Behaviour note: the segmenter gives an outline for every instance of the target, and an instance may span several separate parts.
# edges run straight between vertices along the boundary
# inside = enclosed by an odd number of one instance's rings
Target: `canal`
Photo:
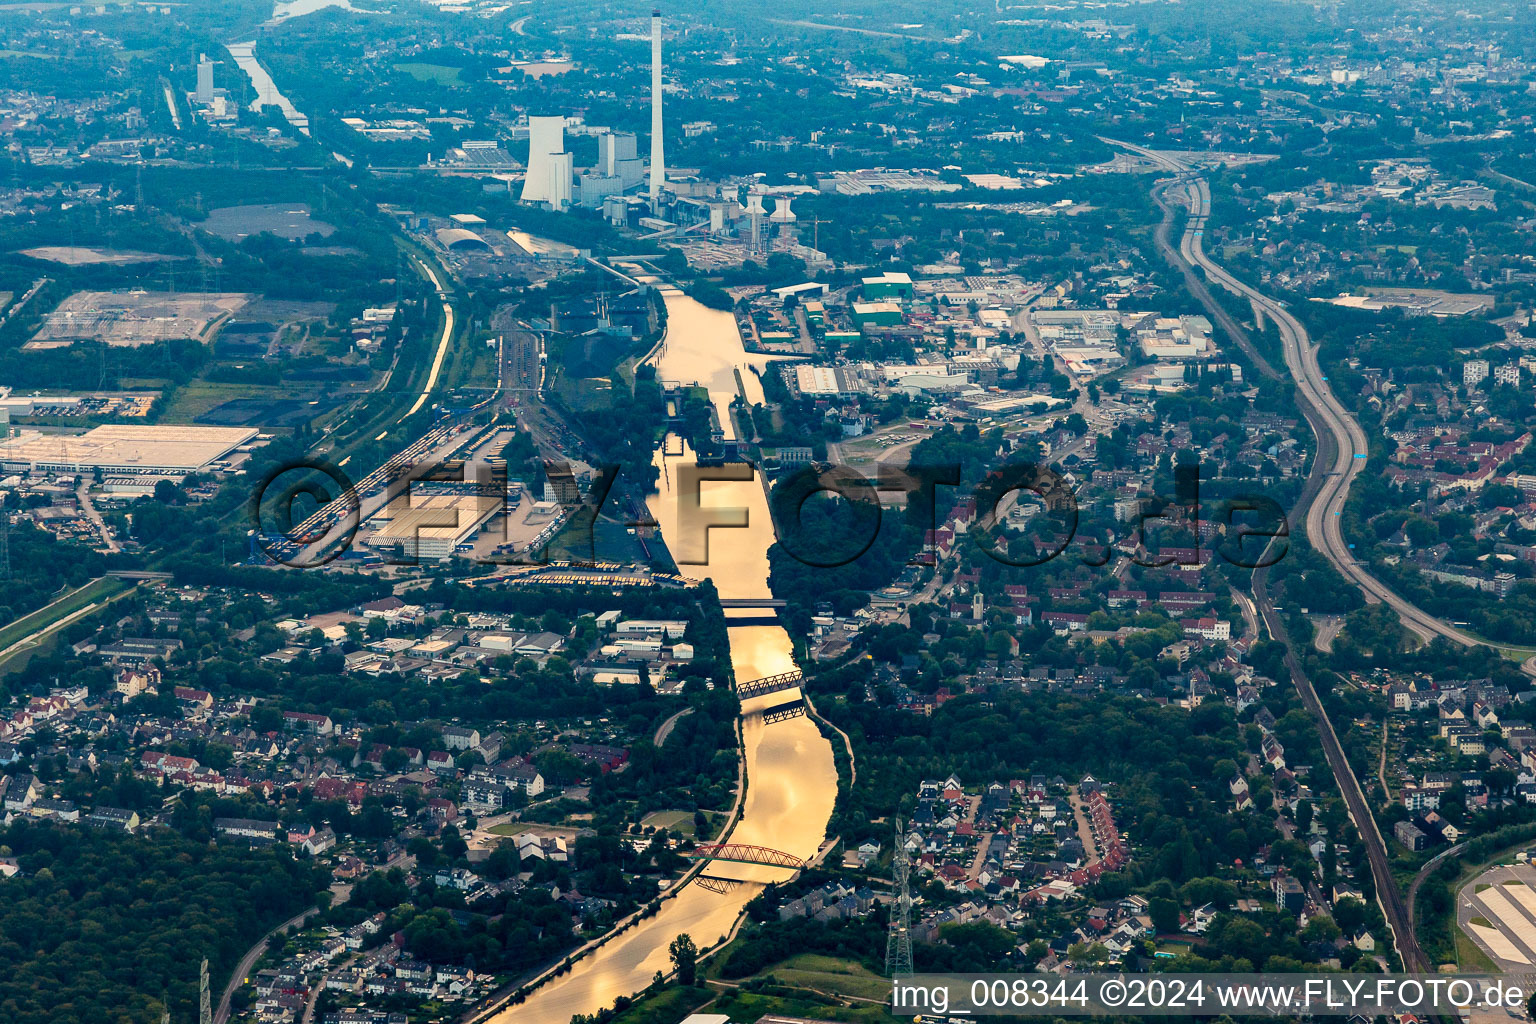
[[[710,947],[729,934],[748,903],[767,883],[789,879],[788,869],[715,862],[708,874],[735,882],[722,893],[692,883],[662,904],[658,913],[619,936],[493,1020],[500,1024],[568,1024],[573,1013],[590,1014],[648,986],[657,970],[671,971],[667,948],[677,935],[687,932],[701,949]],[[765,726],[762,709],[799,696],[792,690],[743,702],[742,734],[748,786],[740,820],[730,841],[779,849],[803,859],[814,855],[823,841],[838,787],[831,746],[811,719],[803,716]],[[709,309],[670,286],[661,287],[668,314],[666,339],[653,359],[662,380],[698,383],[708,389],[729,439],[734,435],[728,406],[737,393],[737,370],[751,402],[763,401],[754,358],[745,352],[732,313]],[[744,508],[749,512],[746,528],[711,529],[705,562],[678,566],[685,575],[712,580],[722,599],[768,597],[768,550],[774,539],[764,489],[755,481],[703,483],[701,502],[705,507]],[[748,680],[794,669],[790,637],[780,625],[730,625],[728,629],[732,664],[737,680]],[[664,471],[650,507],[665,537],[676,536],[678,502],[676,465],[694,458],[684,445],[681,456],[665,456],[667,444],[656,455]]]
[[[270,75],[255,57],[255,41],[228,44],[227,48],[237,64],[249,79],[257,94],[249,109],[259,111],[264,105],[277,105],[289,123],[305,135],[310,134],[309,121],[277,87]]]

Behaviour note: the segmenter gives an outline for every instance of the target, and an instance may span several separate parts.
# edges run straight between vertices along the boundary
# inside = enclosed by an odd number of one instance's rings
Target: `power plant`
[[[535,116],[528,117],[529,157],[520,199],[558,211],[578,207],[599,212],[613,225],[637,228],[647,238],[667,237],[729,248],[739,246],[756,257],[781,248],[815,264],[825,256],[800,242],[799,218],[791,207],[799,187],[755,185],[739,191],[735,185],[710,187],[687,175],[667,182],[661,11],[653,8],[650,21],[651,122],[649,162],[640,158],[637,132],[586,124],[581,117]],[[715,130],[713,121],[697,120],[682,124],[684,138],[695,138]],[[587,138],[596,141],[595,162],[577,166],[575,150],[587,155]],[[637,33],[623,37],[640,43],[648,37]]]
[[[580,128],[580,121],[575,122],[581,132],[597,134],[598,151],[596,167],[582,170],[577,184],[574,155],[566,150],[565,132],[568,122],[564,116],[532,116],[528,117],[529,147],[527,170],[520,196],[522,201],[545,204],[554,209],[564,209],[574,204],[601,210],[610,197],[620,197],[643,182],[646,166],[639,158],[637,136],[632,132]],[[662,99],[661,27],[660,10],[653,10],[651,24],[652,76],[652,132],[648,190],[651,213],[659,215],[661,191],[665,181]]]
[[[646,238],[666,237],[727,247],[739,246],[757,257],[780,248],[816,264],[824,255],[800,243],[798,218],[791,205],[800,187],[755,185],[743,190],[704,185],[688,174],[668,184],[666,165],[661,11],[653,8],[650,21],[651,79],[651,130],[649,162],[639,158],[637,132],[586,124],[581,117],[528,116],[529,156],[520,198],[556,211],[578,207],[599,212],[613,225],[638,228]],[[684,138],[695,138],[716,129],[712,121],[699,120],[683,124]],[[596,141],[594,163],[577,166],[575,150],[589,153],[587,138]],[[639,42],[647,37],[638,33],[623,37]]]

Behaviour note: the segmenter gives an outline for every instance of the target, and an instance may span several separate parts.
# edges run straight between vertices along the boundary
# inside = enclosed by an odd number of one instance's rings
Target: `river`
[[[526,1002],[494,1017],[496,1024],[568,1024],[573,1013],[591,1013],[646,988],[657,970],[670,971],[668,947],[677,934],[688,933],[700,948],[711,947],[730,932],[746,904],[766,883],[788,879],[789,870],[715,861],[708,874],[740,883],[723,894],[692,883],[662,904],[659,912],[580,961],[571,971],[535,991]],[[831,746],[810,718],[800,717],[764,726],[762,709],[799,696],[792,690],[744,702],[742,726],[748,785],[741,818],[730,841],[766,846],[806,859],[814,855],[823,841],[838,787]],[[749,400],[761,402],[760,382],[751,368],[758,358],[745,353],[732,313],[709,309],[673,288],[663,287],[668,321],[666,342],[653,358],[662,380],[696,382],[709,390],[729,439],[734,434],[728,406],[736,393],[736,369],[740,369]],[[711,530],[706,564],[679,565],[683,574],[712,580],[722,598],[769,597],[767,552],[774,539],[766,499],[759,481],[704,483],[703,505],[748,509],[747,528]],[[778,624],[729,627],[731,661],[737,680],[749,680],[794,668],[790,637]],[[665,444],[656,457],[664,472],[650,507],[665,536],[675,536],[678,504],[672,467],[693,455],[664,456]]]

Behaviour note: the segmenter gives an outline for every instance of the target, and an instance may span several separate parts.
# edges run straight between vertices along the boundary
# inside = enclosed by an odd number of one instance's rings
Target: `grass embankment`
[[[125,592],[134,585],[131,581],[110,577],[100,577],[64,595],[47,605],[11,623],[0,629],[0,670],[4,670],[14,659],[37,649],[47,638],[40,638],[37,644],[14,650],[9,650],[14,645],[35,633],[46,629],[93,603],[102,603]]]

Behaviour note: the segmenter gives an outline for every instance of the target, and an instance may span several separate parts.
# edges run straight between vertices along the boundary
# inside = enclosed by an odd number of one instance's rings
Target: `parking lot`
[[[1536,868],[1528,864],[1491,867],[1461,889],[1457,904],[1457,924],[1503,971],[1527,973],[1536,965]]]

